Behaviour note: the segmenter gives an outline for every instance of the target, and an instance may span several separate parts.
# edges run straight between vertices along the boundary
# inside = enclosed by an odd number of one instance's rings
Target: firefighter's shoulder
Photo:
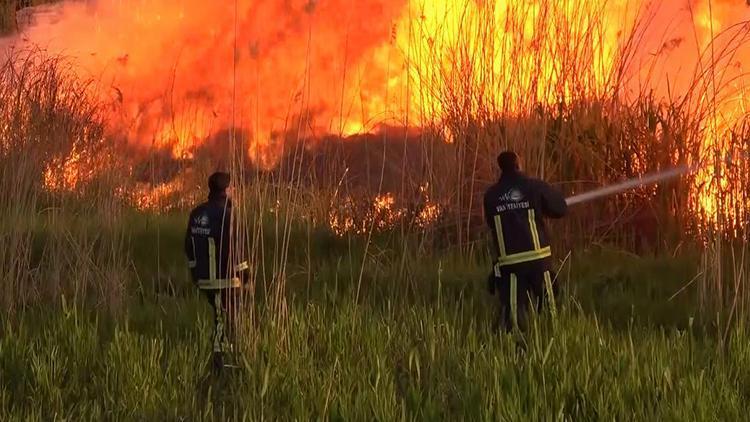
[[[196,206],[190,211],[190,215],[191,217],[202,212],[205,208],[205,203],[203,203]]]
[[[527,176],[525,179],[525,183],[531,191],[537,192],[541,190],[544,190],[547,184],[546,182],[539,178]]]
[[[494,203],[498,201],[500,195],[499,194],[500,191],[498,182],[487,188],[484,194],[483,201],[486,206],[493,206]]]

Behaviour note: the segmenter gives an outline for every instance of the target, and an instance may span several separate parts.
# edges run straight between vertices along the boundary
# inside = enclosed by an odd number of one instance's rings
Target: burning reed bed
[[[596,60],[605,48],[606,22],[581,15],[572,23],[564,14],[572,1],[540,14],[519,4],[507,23],[520,29],[529,18],[537,27],[535,62],[529,59],[526,42],[492,48],[501,30],[491,7],[463,16],[456,39],[440,39],[431,27],[416,28],[433,41],[429,50],[411,49],[413,89],[425,98],[421,130],[359,136],[362,147],[311,140],[304,124],[310,116],[290,116],[298,128],[286,130],[281,159],[273,172],[253,168],[246,146],[252,144],[243,129],[233,127],[212,141],[226,144],[219,155],[235,176],[234,256],[250,261],[250,283],[237,346],[241,369],[218,380],[208,375],[209,309],[190,283],[182,254],[186,206],[202,194],[198,187],[215,165],[210,147],[193,149],[193,162],[156,148],[146,152],[123,148],[106,121],[111,112],[93,84],[74,77],[70,62],[37,52],[15,53],[0,66],[0,243],[0,307],[0,419],[365,419],[617,419],[742,420],[748,384],[747,281],[748,130],[742,119],[729,126],[717,124],[720,91],[709,102],[661,101],[650,93],[622,96],[629,49],[637,48],[637,29],[611,68]],[[530,172],[560,182],[567,194],[686,162],[713,170],[671,185],[645,188],[573,211],[569,220],[553,225],[563,290],[558,315],[539,318],[517,349],[518,339],[492,333],[494,302],[483,290],[490,257],[479,210],[481,190],[493,181],[495,152],[508,146],[520,151]],[[718,58],[694,81],[694,98],[707,98],[706,75],[717,76]],[[163,190],[147,191],[137,203],[135,185],[145,180]],[[417,224],[423,210],[436,209],[426,224]],[[567,24],[568,42],[554,39]],[[139,162],[125,162],[128,152],[138,156]]]
[[[689,420],[742,419],[749,349],[740,306],[730,330],[699,310],[699,291],[692,286],[677,294],[701,269],[697,245],[685,245],[675,257],[641,258],[592,246],[565,261],[561,272],[565,291],[557,318],[542,317],[525,339],[526,354],[520,354],[513,338],[492,333],[493,303],[482,287],[489,264],[485,244],[478,243],[468,252],[459,248],[436,249],[423,235],[405,236],[397,227],[374,234],[337,236],[325,226],[325,207],[308,188],[274,183],[267,177],[237,187],[247,226],[239,230],[256,268],[245,328],[238,343],[242,369],[215,380],[208,369],[210,320],[208,307],[189,283],[180,248],[185,223],[182,211],[168,216],[131,211],[100,189],[66,199],[43,190],[44,160],[3,160],[6,171],[26,178],[5,178],[10,195],[3,204],[14,229],[3,233],[6,272],[3,281],[7,309],[0,332],[0,419],[64,419],[275,419],[279,418],[406,419],[462,418],[485,419],[672,419]],[[57,122],[55,110],[67,110],[62,116],[87,116],[84,127],[98,127],[97,113],[67,107],[31,106],[24,110],[49,110],[48,122]],[[27,140],[39,139],[24,111],[12,120]],[[22,89],[34,105],[55,97]],[[303,215],[316,210],[320,220]]]
[[[92,295],[106,302],[105,307],[114,306],[121,290],[125,261],[120,261],[125,232],[117,223],[120,213],[106,194],[110,173],[99,173],[83,197],[67,200],[50,193],[47,179],[61,180],[80,177],[80,172],[93,172],[105,164],[99,155],[103,150],[104,124],[96,104],[87,94],[88,87],[70,75],[70,70],[64,62],[35,53],[10,57],[0,68],[0,180],[1,191],[0,208],[3,214],[0,271],[4,293],[1,300],[4,311],[12,315],[31,303],[50,300],[57,302],[62,292],[79,299]],[[71,156],[76,157],[78,166],[67,169],[55,164]],[[40,242],[34,234],[42,230],[48,235]]]

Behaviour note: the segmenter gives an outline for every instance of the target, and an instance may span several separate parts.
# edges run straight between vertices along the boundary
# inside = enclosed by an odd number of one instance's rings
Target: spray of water
[[[696,167],[681,166],[664,171],[648,174],[635,178],[630,179],[613,185],[607,186],[587,192],[566,198],[566,204],[571,205],[586,202],[603,197],[619,193],[638,187],[653,184],[674,178],[694,171]]]

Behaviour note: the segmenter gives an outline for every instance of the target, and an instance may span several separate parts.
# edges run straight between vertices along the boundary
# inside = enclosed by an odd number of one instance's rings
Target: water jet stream
[[[586,202],[606,196],[619,193],[638,187],[652,184],[671,179],[694,171],[697,168],[684,165],[667,170],[648,174],[638,177],[623,181],[619,183],[579,194],[566,198],[567,205],[572,205]]]

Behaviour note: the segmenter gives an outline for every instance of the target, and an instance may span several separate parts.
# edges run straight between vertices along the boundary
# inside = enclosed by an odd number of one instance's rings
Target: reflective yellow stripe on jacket
[[[504,241],[503,232],[500,215],[496,215],[494,218],[495,224],[496,234],[499,247],[499,251],[500,257],[506,256],[506,250]]]
[[[214,281],[217,277],[216,262],[216,251],[215,242],[213,238],[209,238],[208,241],[209,266],[209,279]]]
[[[551,256],[551,249],[549,246],[538,250],[534,250],[505,256],[498,259],[498,263],[502,266],[515,264],[532,261],[545,258]]]
[[[533,261],[546,258],[552,255],[550,246],[541,247],[539,235],[535,217],[535,213],[534,209],[528,209],[528,216],[529,230],[532,238],[533,250],[521,252],[513,254],[507,254],[507,249],[504,240],[502,225],[500,215],[494,216],[495,228],[499,250],[499,255],[496,267],[496,273],[498,273],[500,267],[510,265]]]
[[[530,230],[532,237],[534,248],[536,250],[541,250],[539,236],[536,223],[534,209],[529,208],[528,213],[528,218]]]

